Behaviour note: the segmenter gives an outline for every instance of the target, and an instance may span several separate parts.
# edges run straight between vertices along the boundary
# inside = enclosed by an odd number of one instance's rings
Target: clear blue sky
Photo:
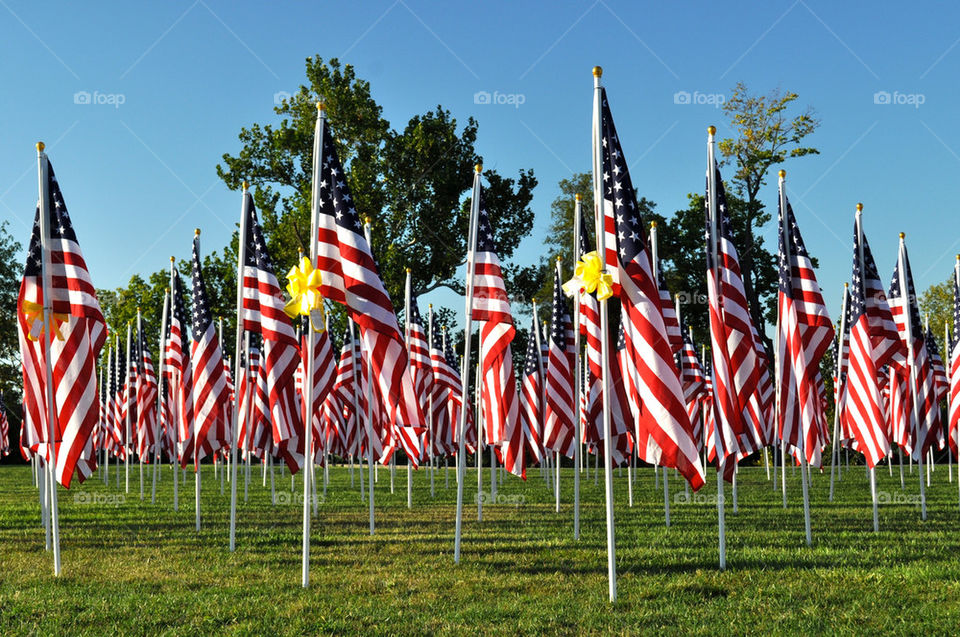
[[[715,102],[741,79],[757,92],[779,87],[800,93],[802,103],[814,106],[823,124],[811,141],[823,154],[787,163],[789,193],[810,251],[821,259],[819,277],[835,318],[843,281],[849,279],[854,204],[865,203],[865,226],[885,282],[893,271],[898,231],[906,231],[918,288],[946,279],[960,246],[954,204],[958,169],[957,79],[960,75],[960,8],[950,3],[872,3],[865,5],[808,0],[763,2],[422,2],[219,2],[208,0],[137,3],[19,2],[0,0],[0,53],[3,93],[0,109],[0,216],[12,220],[12,231],[26,244],[37,194],[34,142],[46,141],[96,286],[116,288],[135,274],[166,268],[169,256],[187,257],[194,226],[203,228],[204,252],[224,245],[238,217],[240,198],[217,179],[214,167],[224,152],[237,153],[240,127],[274,120],[274,94],[300,86],[306,56],[337,57],[355,66],[394,127],[401,128],[410,117],[441,104],[462,121],[472,114],[480,123],[478,146],[488,166],[507,174],[532,166],[540,182],[533,202],[537,223],[516,257],[522,263],[537,258],[558,179],[589,168],[592,66],[600,63],[635,186],[668,216],[704,185],[705,128],[713,122],[724,135],[721,112],[709,103],[676,104],[675,93],[689,91],[692,101]],[[521,105],[474,104],[478,91],[523,96]],[[775,213],[775,176],[762,194]],[[75,104],[75,94],[83,90],[103,104]],[[890,93],[892,104],[875,104],[879,91]],[[764,234],[772,247],[775,224]]]

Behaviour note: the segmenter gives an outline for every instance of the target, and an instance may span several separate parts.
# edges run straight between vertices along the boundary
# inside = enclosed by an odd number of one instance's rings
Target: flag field
[[[733,513],[727,489],[728,571],[716,570],[716,491],[712,481],[689,499],[679,487],[671,495],[671,528],[664,528],[662,492],[655,490],[652,468],[637,471],[633,508],[627,506],[627,473],[614,470],[619,595],[612,607],[607,599],[603,480],[582,479],[581,540],[573,540],[572,469],[563,469],[561,511],[535,468],[525,483],[511,478],[499,486],[496,497],[485,496],[483,522],[476,522],[476,471],[467,469],[461,564],[452,564],[456,492],[452,467],[448,490],[440,469],[433,499],[425,469],[414,473],[413,508],[408,510],[406,488],[390,493],[389,468],[380,468],[376,492],[376,535],[368,534],[368,512],[345,467],[330,468],[331,483],[313,521],[311,588],[299,587],[303,489],[299,475],[291,492],[289,474],[276,473],[276,506],[255,469],[247,503],[237,502],[236,553],[228,552],[230,484],[222,495],[212,466],[203,466],[203,530],[195,532],[192,494],[183,493],[179,514],[172,511],[172,469],[165,465],[155,505],[106,485],[97,476],[60,494],[60,525],[64,567],[61,577],[53,579],[29,466],[0,466],[0,634],[189,634],[217,631],[233,634],[369,633],[374,634],[621,634],[664,629],[668,634],[789,633],[831,632],[940,635],[960,625],[960,544],[956,482],[947,482],[947,466],[937,466],[927,496],[928,520],[921,523],[916,469],[902,492],[898,474],[877,468],[880,532],[873,533],[869,483],[862,464],[843,472],[832,503],[827,502],[830,473],[813,475],[811,490],[814,547],[805,548],[799,471],[787,470],[790,502],[787,510],[761,468],[742,468],[738,475],[738,513]]]

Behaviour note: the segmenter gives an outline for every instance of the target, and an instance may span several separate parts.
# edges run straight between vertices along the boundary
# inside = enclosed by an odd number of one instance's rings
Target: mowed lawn
[[[843,633],[956,634],[960,629],[960,513],[956,477],[948,483],[947,466],[937,466],[928,494],[928,521],[920,521],[916,468],[901,492],[897,471],[878,470],[881,532],[873,534],[868,483],[862,465],[844,472],[833,503],[828,503],[829,473],[814,476],[812,491],[814,548],[804,546],[799,474],[788,469],[789,507],[786,511],[762,468],[744,468],[739,475],[739,513],[727,508],[728,571],[718,571],[715,473],[696,497],[684,501],[682,482],[671,473],[672,527],[665,529],[662,491],[655,490],[652,468],[637,472],[633,507],[628,507],[626,473],[615,472],[619,601],[608,604],[602,479],[583,481],[582,537],[575,542],[572,531],[572,468],[561,473],[562,503],[559,515],[538,469],[531,470],[526,483],[508,475],[496,501],[485,504],[482,523],[477,521],[475,470],[468,471],[462,562],[454,566],[453,547],[456,491],[453,470],[446,490],[442,468],[436,475],[436,498],[431,498],[427,472],[415,471],[413,510],[406,508],[406,471],[398,467],[395,494],[390,492],[389,470],[381,469],[375,493],[377,534],[369,536],[367,510],[345,467],[332,468],[329,490],[313,523],[311,588],[300,588],[301,505],[299,495],[291,496],[289,474],[276,480],[279,503],[273,506],[256,470],[247,502],[239,505],[236,553],[228,552],[229,483],[223,496],[211,466],[203,467],[203,531],[195,533],[192,480],[180,490],[180,512],[172,511],[173,480],[170,466],[164,466],[156,505],[139,499],[139,472],[132,470],[130,494],[108,485],[97,477],[60,494],[63,575],[54,578],[29,467],[0,467],[0,634],[195,634],[219,632],[245,634],[620,634]]]

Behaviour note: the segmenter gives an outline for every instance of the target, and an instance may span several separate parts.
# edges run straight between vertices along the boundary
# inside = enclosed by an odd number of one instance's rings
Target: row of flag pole
[[[516,334],[478,164],[473,174],[466,272],[464,350],[458,364],[445,329],[437,331],[431,305],[425,329],[407,270],[402,330],[372,254],[370,221],[361,222],[320,103],[315,126],[309,255],[289,271],[286,297],[275,274],[248,184],[242,185],[236,298],[237,320],[232,371],[210,310],[201,264],[199,229],[192,243],[192,306],[189,323],[180,273],[171,259],[170,281],[161,312],[158,365],[153,366],[139,309],[135,330],[129,323],[124,358],[116,335],[97,380],[96,363],[107,340],[106,326],[52,167],[38,143],[39,202],[17,309],[25,386],[21,452],[43,467],[41,500],[58,575],[61,567],[56,483],[69,489],[74,474],[82,483],[102,464],[106,480],[110,454],[123,461],[127,492],[131,453],[140,459],[141,499],[144,495],[143,463],[153,463],[153,495],[164,454],[183,469],[194,462],[195,528],[201,527],[199,463],[207,456],[226,463],[230,484],[229,549],[235,551],[239,462],[245,462],[248,482],[251,457],[280,459],[303,478],[302,586],[309,586],[311,522],[317,506],[316,464],[323,466],[325,491],[331,454],[366,460],[370,534],[375,533],[375,462],[388,466],[399,451],[407,457],[407,506],[412,507],[413,469],[424,463],[441,456],[456,458],[457,485],[454,562],[461,558],[467,452],[477,453],[478,519],[482,519],[481,453],[485,444],[491,451],[491,490],[496,464],[525,480],[528,460],[541,466],[560,506],[560,457],[574,463],[573,536],[580,534],[580,471],[584,446],[603,456],[609,598],[617,599],[613,466],[627,464],[632,505],[632,467],[637,460],[662,468],[665,523],[670,526],[668,468],[675,469],[694,491],[703,486],[707,461],[717,466],[719,567],[726,568],[725,481],[732,484],[735,511],[737,465],[748,456],[779,445],[781,472],[791,457],[801,468],[806,543],[811,546],[810,471],[822,467],[822,450],[832,443],[820,361],[835,342],[835,415],[830,462],[835,467],[842,446],[864,453],[870,473],[875,531],[878,527],[875,467],[899,444],[921,467],[922,517],[926,518],[923,465],[933,443],[944,445],[938,402],[949,394],[948,443],[956,454],[960,411],[960,344],[948,343],[949,375],[927,326],[922,328],[903,235],[889,295],[885,294],[856,210],[852,284],[845,288],[839,334],[831,322],[779,171],[778,308],[773,366],[751,317],[715,151],[714,128],[708,129],[705,212],[710,359],[698,352],[660,272],[656,226],[644,222],[598,66],[595,70],[592,135],[595,245],[591,250],[580,195],[575,200],[573,260],[576,274],[565,284],[558,256],[548,330],[544,334],[535,308],[524,365],[518,380],[510,347]],[[324,303],[342,304],[350,325],[338,360],[326,325]],[[472,322],[479,323],[478,366],[470,379]],[[955,272],[955,335],[960,333],[960,257]],[[620,302],[620,326],[610,325],[610,299]],[[178,509],[179,483],[174,469],[174,509]],[[573,297],[572,313],[563,292]]]

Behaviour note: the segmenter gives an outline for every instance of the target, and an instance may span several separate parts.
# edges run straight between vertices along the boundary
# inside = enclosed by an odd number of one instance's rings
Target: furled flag
[[[850,288],[850,313],[849,356],[846,380],[841,391],[841,415],[846,431],[856,439],[858,448],[864,455],[868,466],[872,468],[890,453],[890,446],[879,387],[879,370],[900,353],[900,341],[868,242],[861,230],[859,214],[855,226],[853,269]]]
[[[698,449],[702,449],[703,431],[701,409],[706,386],[705,375],[697,354],[692,338],[688,330],[682,325],[683,348],[678,355],[681,379],[687,411],[691,421],[693,436],[698,445]]]
[[[407,353],[392,303],[381,279],[348,186],[345,173],[337,156],[329,126],[324,126],[321,147],[320,183],[313,185],[318,190],[319,218],[317,222],[319,238],[317,268],[321,273],[321,290],[325,298],[345,305],[355,323],[359,326],[365,351],[370,353],[374,379],[387,410],[387,417],[392,425],[423,428],[424,420],[409,368]]]
[[[580,331],[585,337],[586,344],[585,387],[583,395],[583,439],[600,453],[604,433],[602,424],[603,412],[603,394],[602,337],[598,299],[593,294],[580,293]],[[614,443],[611,447],[611,461],[617,466],[627,460],[632,447],[628,424],[631,418],[631,406],[628,401],[622,370],[626,354],[624,338],[618,338],[618,358],[608,366],[610,377],[608,385],[611,389],[611,413],[610,432]],[[582,219],[579,236],[581,254],[588,254],[590,245]],[[622,337],[622,329],[618,332]]]
[[[575,436],[575,398],[576,394],[575,375],[575,353],[572,321],[567,304],[562,292],[559,263],[555,271],[552,316],[550,330],[545,394],[546,404],[543,444],[547,448],[573,458],[576,444]]]
[[[277,442],[285,440],[291,436],[291,431],[299,417],[297,400],[293,383],[293,375],[300,359],[297,340],[291,321],[284,311],[285,299],[279,285],[258,218],[252,195],[249,191],[244,191],[244,207],[246,211],[245,262],[243,268],[243,290],[242,313],[244,329],[262,336],[263,344],[261,364],[264,368],[269,399],[270,419],[273,430],[273,440]]]
[[[513,429],[510,436],[503,446],[504,464],[507,471],[526,479],[527,454],[536,462],[542,462],[542,449],[539,430],[543,413],[543,390],[542,363],[536,335],[538,329],[536,313],[534,314],[528,334],[525,362],[521,383],[519,426]]]
[[[47,183],[43,184],[49,209],[45,222],[50,236],[46,237],[47,259],[45,263],[41,239],[41,207],[38,203],[17,305],[17,316],[24,385],[24,427],[30,427],[39,452],[48,459],[51,430],[56,458],[56,480],[69,489],[75,469],[81,482],[96,469],[92,432],[100,417],[97,393],[96,362],[106,338],[105,321],[56,178],[50,161],[43,154],[42,161],[46,162]],[[43,269],[47,268],[51,311],[49,333],[44,330]],[[50,356],[53,386],[53,423],[49,422],[45,353]]]
[[[361,359],[359,343],[352,338],[351,330],[347,329],[344,338],[333,393],[336,398],[338,413],[341,417],[343,442],[347,455],[356,455],[359,451],[357,446],[359,442],[357,409],[359,402],[357,394],[358,383],[356,378],[357,368]]]
[[[515,330],[509,301],[507,297],[492,228],[485,203],[483,187],[479,185],[479,192],[477,232],[473,281],[473,304],[472,319],[480,322],[480,342],[482,414],[485,442],[492,445],[512,439],[519,424],[519,403],[510,345],[515,335]]]
[[[7,408],[3,396],[2,390],[0,390],[0,456],[8,456],[10,451],[9,434],[9,423],[7,415]]]
[[[168,400],[170,415],[169,423],[174,429],[174,438],[181,467],[186,467],[190,460],[194,455],[194,413],[192,393],[192,369],[189,351],[184,345],[189,342],[187,315],[184,300],[183,282],[178,270],[173,267],[171,277],[171,309],[167,335],[164,371],[167,376],[167,385],[170,389]]]
[[[948,408],[949,421],[948,430],[948,439],[950,448],[956,458],[960,441],[960,256],[958,258],[953,275],[953,338],[948,348],[950,373],[950,394]]]
[[[940,354],[938,345],[932,331],[927,326],[925,337],[925,343],[927,347],[936,388],[936,398],[938,402],[946,397],[949,392],[949,385],[943,360]]]
[[[416,296],[412,295],[408,324],[407,339],[410,363],[416,394],[420,398],[423,414],[427,413],[429,396],[431,392],[432,373],[429,347],[421,316],[418,307],[418,301]]]
[[[222,350],[210,310],[199,255],[199,234],[194,239],[192,247],[192,283],[193,289],[192,338],[190,364],[192,379],[191,391],[194,420],[194,448],[195,470],[202,458],[230,445],[230,438],[224,414],[229,404],[229,391],[224,371]]]
[[[832,343],[834,330],[826,309],[821,291],[792,209],[784,193],[781,200],[786,201],[786,210],[780,210],[779,225],[779,249],[778,336],[780,369],[779,430],[780,439],[795,449],[803,451],[809,464],[815,467],[821,467],[821,447],[828,442],[820,437],[819,423],[824,420],[817,381],[821,359]]]
[[[925,457],[930,446],[936,439],[941,427],[940,412],[934,374],[921,322],[911,270],[906,248],[901,234],[898,262],[894,272],[888,297],[891,312],[897,327],[903,347],[914,358],[905,365],[892,368],[905,390],[897,413],[891,413],[892,417],[910,425],[900,427],[895,441],[918,461]]]
[[[158,385],[152,359],[140,321],[138,321],[135,349],[136,377],[135,385],[136,401],[136,414],[137,450],[139,458],[144,462],[151,462],[150,458],[155,448],[157,437],[157,399]]]
[[[650,254],[646,247],[645,229],[628,169],[610,110],[605,89],[601,89],[601,127],[598,151],[602,168],[602,204],[607,268],[612,277],[614,293],[620,297],[629,375],[634,380],[637,393],[631,397],[631,408],[637,416],[637,438],[644,429],[661,450],[660,462],[663,466],[676,468],[688,481],[695,490],[704,484],[704,476],[683,398],[683,393],[667,332],[660,293],[655,280]]]
[[[760,373],[760,365],[754,340],[755,329],[747,304],[737,251],[732,240],[732,232],[723,183],[719,169],[712,165],[716,195],[716,229],[710,221],[710,197],[709,178],[706,197],[707,211],[707,279],[714,396],[714,438],[711,442],[718,455],[718,470],[723,467],[725,478],[732,481],[733,463],[726,463],[727,457],[743,455],[739,441],[747,438],[753,428],[748,404],[756,392]]]

